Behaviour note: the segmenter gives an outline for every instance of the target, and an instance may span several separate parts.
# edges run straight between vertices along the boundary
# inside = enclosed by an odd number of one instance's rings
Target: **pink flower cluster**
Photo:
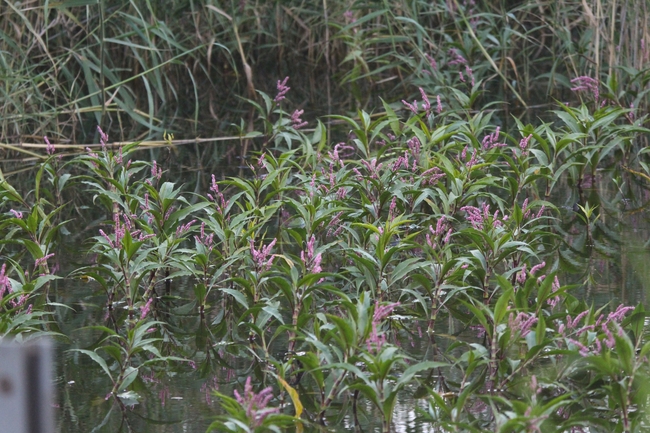
[[[250,427],[257,427],[261,426],[265,418],[270,415],[275,413],[279,413],[279,408],[266,407],[273,397],[271,387],[264,388],[260,393],[255,393],[252,388],[251,377],[249,376],[246,381],[243,394],[241,396],[238,391],[234,389],[234,394],[237,401],[244,409],[251,425]]]
[[[286,98],[286,95],[290,89],[290,87],[286,86],[289,78],[288,76],[282,81],[278,80],[277,83],[277,89],[278,93],[276,95],[274,99],[274,101],[278,106],[280,102]]]
[[[596,79],[586,76],[580,76],[571,80],[571,83],[576,85],[570,89],[573,91],[578,92],[583,91],[590,92],[593,96],[595,101],[598,102],[599,98],[599,83]]]
[[[53,155],[55,151],[55,147],[51,144],[47,136],[45,136],[43,137],[46,144],[46,151],[48,155]]]
[[[529,333],[533,326],[537,323],[538,319],[534,313],[519,312],[516,316],[511,312],[508,319],[508,327],[511,329],[513,333],[520,333],[521,336],[524,337]]]
[[[344,230],[344,226],[341,220],[341,216],[343,215],[343,211],[339,211],[329,223],[329,228],[327,233],[327,237],[336,237]]]
[[[525,284],[525,283],[527,279],[526,264],[524,264],[521,270],[517,275],[517,279],[516,277],[517,282],[521,285]],[[530,271],[531,276],[534,276],[538,271],[542,269],[546,266],[546,262],[542,262],[532,267]]]
[[[493,228],[504,226],[502,222],[508,220],[507,216],[504,216],[502,220],[499,219],[499,209],[494,214],[490,214],[490,205],[483,203],[480,207],[468,206],[464,206],[459,210],[467,212],[467,219],[474,229],[482,230],[488,227],[490,218],[492,221],[491,223]]]
[[[291,116],[292,127],[296,130],[308,125],[308,122],[301,119],[301,117],[304,112],[304,110],[295,110]]]
[[[194,219],[185,224],[182,224],[177,227],[176,234],[177,237],[180,237],[187,232],[188,232],[191,227],[196,221],[196,219]]]
[[[448,51],[448,56],[452,59],[446,63],[450,66],[463,65],[467,65],[467,60],[459,53],[457,49],[453,48]]]
[[[7,294],[13,293],[13,288],[11,282],[6,274],[6,262],[0,269],[0,300]],[[21,294],[17,299],[15,298],[9,301],[12,307],[15,308],[24,305],[28,298],[28,294]],[[27,314],[31,313],[32,305],[30,304],[25,312]]]
[[[623,336],[623,330],[619,325],[622,321],[627,313],[635,309],[631,306],[625,306],[620,304],[615,311],[610,313],[606,316],[602,313],[594,323],[577,329],[579,322],[591,312],[589,310],[585,310],[573,319],[568,314],[566,318],[566,325],[561,323],[558,329],[558,333],[567,338],[568,342],[577,347],[581,356],[588,356],[594,354],[599,354],[602,350],[602,340],[605,344],[607,348],[612,349],[616,343],[614,336],[609,327],[611,325],[616,327],[619,336]],[[590,348],[570,336],[578,337],[587,332],[596,332],[602,330],[603,339],[596,337]]]
[[[200,235],[198,236],[195,235],[195,241],[205,246],[208,250],[212,250],[213,243],[214,233],[209,234],[209,235],[205,233],[205,224],[206,223],[202,222],[200,231]]]
[[[219,191],[219,187],[216,181],[214,173],[211,177],[211,185],[210,190],[212,194],[208,193],[207,195],[216,205],[218,213],[223,215],[230,202],[226,200],[223,194]]]
[[[437,249],[439,241],[442,244],[448,244],[453,230],[450,226],[447,230],[447,228],[449,225],[444,215],[443,214],[437,222],[435,231],[432,225],[429,226],[429,233],[426,234],[426,241],[428,246],[433,249]],[[444,239],[441,238],[444,233],[445,235]]]
[[[37,267],[38,267],[45,264],[46,266],[47,264],[47,260],[53,257],[54,257],[55,253],[51,253],[49,254],[36,260],[34,266]]]
[[[108,135],[104,133],[100,126],[98,124],[97,129],[97,130],[100,136],[100,141],[102,149],[102,151],[106,152],[106,149],[108,141]]]
[[[307,243],[307,247],[306,251],[301,251],[301,259],[304,265],[308,272],[316,274],[322,272],[321,262],[322,260],[322,254],[320,253],[316,254],[314,249],[315,245],[315,237],[313,234]]]
[[[11,293],[12,291],[12,286],[7,275],[6,274],[6,264],[5,262],[0,270],[0,300],[3,298],[6,293]]]
[[[532,211],[528,206],[528,199],[527,197],[522,205],[522,207],[523,219],[536,218],[534,219],[540,218],[543,214],[545,210],[545,206],[543,204],[542,206],[539,210],[536,215],[532,213]]]
[[[529,150],[528,148],[530,139],[532,138],[532,134],[530,134],[526,137],[522,138],[522,139],[519,144],[520,149],[523,156],[527,155]]]
[[[473,151],[469,160],[465,164],[467,169],[469,170],[475,165],[478,163],[478,151],[477,149],[473,149]],[[466,145],[461,153],[461,161],[467,159],[468,151],[471,147],[467,146]]]
[[[362,164],[363,164],[370,175],[370,178],[375,179],[379,179],[380,171],[383,166],[383,163],[376,164],[378,159],[374,158],[369,162],[365,160],[362,160]],[[357,168],[354,168],[353,171],[356,175],[358,180],[364,180],[365,178]]]
[[[422,87],[418,87],[423,101],[422,106],[421,106],[428,117],[432,111],[432,106],[427,94]],[[419,107],[416,99],[411,103],[403,99],[402,102],[406,108],[416,115],[419,113]],[[440,96],[436,96],[437,106],[436,111],[439,115],[442,111],[442,106]]]
[[[421,176],[422,180],[422,185],[433,185],[437,183],[441,178],[445,177],[445,173],[443,173],[439,167],[434,167],[423,172]]]
[[[425,53],[425,57],[429,63],[429,64],[432,69],[432,70],[437,71],[438,68],[436,60],[431,56],[429,54]]]
[[[499,142],[500,128],[501,127],[497,127],[495,131],[491,134],[485,136],[482,141],[482,149],[485,151],[490,150],[494,148],[507,146],[507,143]]]
[[[475,80],[474,78],[472,69],[467,65],[465,65],[465,72],[470,80],[471,87],[473,88],[475,84]],[[465,76],[464,76],[462,71],[459,71],[459,78],[461,82],[466,83]]]
[[[379,333],[377,328],[381,324],[383,320],[390,316],[392,312],[400,303],[393,303],[380,306],[378,301],[376,302],[372,322],[372,329],[366,343],[368,351],[374,351],[378,353],[386,342],[386,338],[383,333]]]
[[[275,256],[270,254],[273,247],[276,243],[277,239],[273,239],[270,244],[266,246],[262,245],[258,250],[255,249],[255,245],[253,239],[250,239],[250,251],[254,262],[258,271],[268,271],[271,267]]]
[[[114,215],[114,239],[111,239],[101,228],[99,232],[106,240],[111,248],[121,248],[122,240],[127,232],[127,230],[132,238],[138,241],[143,241],[151,238],[155,236],[153,233],[145,235],[140,229],[135,230],[130,218],[126,215],[123,215],[123,224],[120,218],[120,213],[116,212]]]
[[[145,318],[148,314],[150,310],[152,304],[154,300],[154,296],[150,297],[146,304],[142,307],[141,312],[141,316],[140,318],[141,320]]]
[[[157,178],[155,179],[160,180],[162,176],[162,168],[160,168],[157,164],[156,160],[153,160],[153,166],[152,164],[151,174],[152,178]]]

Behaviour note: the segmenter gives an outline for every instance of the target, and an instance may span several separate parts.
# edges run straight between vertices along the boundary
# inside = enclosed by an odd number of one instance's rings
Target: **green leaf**
[[[95,352],[83,349],[70,349],[70,351],[74,351],[82,353],[87,355],[101,367],[109,378],[113,379],[110,371],[104,359],[99,355]]]

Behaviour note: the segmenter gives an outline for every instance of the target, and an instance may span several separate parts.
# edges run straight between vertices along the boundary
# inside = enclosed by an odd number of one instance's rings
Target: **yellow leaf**
[[[290,396],[293,402],[296,412],[295,417],[298,418],[301,416],[303,410],[303,406],[299,398],[298,392],[292,387],[282,378],[278,377],[279,381],[286,390]],[[297,427],[298,427],[297,431],[302,430],[302,424],[298,424]]]

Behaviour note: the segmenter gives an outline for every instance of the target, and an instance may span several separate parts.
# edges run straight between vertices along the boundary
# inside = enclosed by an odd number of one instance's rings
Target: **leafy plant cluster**
[[[264,142],[264,149],[249,166],[246,175],[219,180],[213,174],[207,191],[190,193],[167,178],[162,166],[132,158],[138,144],[112,148],[99,128],[102,148],[69,160],[60,159],[48,146],[49,158],[40,165],[33,190],[21,194],[4,176],[0,182],[3,208],[0,335],[27,339],[47,334],[75,340],[77,332],[94,335],[95,343],[71,351],[92,358],[111,384],[105,397],[131,430],[131,408],[141,402],[148,385],[195,368],[205,377],[224,367],[236,373],[234,381],[245,385],[233,395],[218,394],[223,412],[210,428],[232,431],[294,430],[336,425],[345,417],[359,426],[373,413],[384,433],[392,430],[396,404],[407,395],[420,399],[419,422],[447,431],[639,431],[647,426],[648,353],[643,306],[610,305],[597,308],[576,297],[558,276],[566,245],[558,217],[562,210],[548,199],[567,174],[579,189],[603,167],[628,168],[637,161],[646,118],[614,103],[601,104],[593,92],[577,107],[558,106],[554,122],[535,126],[518,122],[510,134],[491,124],[492,113],[444,109],[422,88],[419,100],[384,106],[385,115],[333,116],[349,130],[345,141],[330,144],[326,126],[320,123],[310,135],[302,133],[301,111],[284,112],[281,102],[288,89],[286,80],[278,82],[278,96],[251,101],[260,121],[258,130],[246,136]],[[89,254],[86,264],[62,278],[53,266],[60,240],[80,218],[65,208],[72,191],[84,191],[93,206],[107,217],[94,234],[83,241]],[[50,286],[59,279],[85,279],[104,298],[103,319],[68,336],[58,332],[61,310],[76,308],[63,302]],[[598,226],[597,208],[582,201],[578,209],[586,242],[593,242]],[[426,341],[427,351],[415,353],[402,343],[417,340]],[[450,338],[444,323],[457,322],[463,332]]]

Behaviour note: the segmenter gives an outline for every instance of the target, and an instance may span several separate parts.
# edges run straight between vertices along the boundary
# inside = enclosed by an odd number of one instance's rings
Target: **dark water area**
[[[549,200],[557,207],[555,229],[560,242],[556,262],[562,284],[573,284],[572,295],[599,306],[622,303],[628,305],[647,304],[650,285],[650,191],[642,182],[627,173],[614,170],[604,170],[589,178],[577,189],[568,179],[562,180]],[[240,387],[250,371],[250,361],[227,353],[224,347],[216,350],[223,354],[223,367],[206,369],[199,362],[207,356],[200,348],[202,332],[189,281],[178,278],[173,283],[173,297],[166,300],[171,316],[162,319],[173,323],[176,331],[169,338],[167,349],[175,355],[200,361],[169,368],[162,367],[154,374],[139,377],[133,387],[143,398],[139,403],[129,408],[129,420],[133,432],[204,432],[215,416],[221,414],[219,401],[211,392],[216,389],[227,396]],[[57,309],[63,323],[62,334],[70,336],[71,341],[58,343],[57,388],[57,432],[106,432],[127,431],[119,409],[106,397],[113,384],[97,364],[85,355],[69,350],[73,348],[91,349],[98,345],[101,332],[91,327],[100,324],[108,324],[106,313],[106,296],[92,280],[68,279],[55,282],[51,290],[52,301],[73,307]],[[455,341],[479,342],[481,337],[456,319],[438,320],[434,345],[416,324],[405,322],[396,343],[415,359],[433,359],[437,350],[443,350]],[[434,432],[430,424],[420,422],[421,414],[435,412],[426,399],[420,399],[418,389],[408,389],[401,394],[394,413],[394,432]],[[171,167],[170,178],[179,178],[186,190],[204,193],[210,175],[221,167],[201,171],[178,164]],[[72,233],[62,248],[68,254],[61,264],[63,274],[93,259],[78,252],[84,248],[75,243],[76,236]],[[364,401],[358,408],[359,421],[367,432],[380,431],[379,418],[370,402]],[[343,432],[354,428],[354,421],[349,415],[339,418],[335,406],[328,416],[328,425],[322,431]],[[102,216],[95,215],[83,228],[90,237],[99,229]],[[577,204],[596,207],[588,225]],[[444,379],[431,374],[425,381],[433,389],[444,383]],[[207,313],[209,321],[221,314],[217,305]]]

